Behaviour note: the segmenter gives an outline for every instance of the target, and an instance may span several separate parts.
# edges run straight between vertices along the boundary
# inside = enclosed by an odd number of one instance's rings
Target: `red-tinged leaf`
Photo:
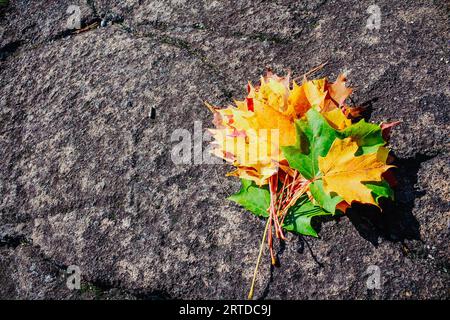
[[[350,206],[346,201],[342,201],[336,205],[336,209],[341,211],[342,213],[346,213],[346,211]]]
[[[254,112],[254,105],[253,98],[246,98],[248,111]]]
[[[400,121],[396,121],[394,122],[386,123],[382,123],[381,126],[383,139],[386,141],[388,141],[390,137],[390,135],[392,128],[396,126],[402,122]]]

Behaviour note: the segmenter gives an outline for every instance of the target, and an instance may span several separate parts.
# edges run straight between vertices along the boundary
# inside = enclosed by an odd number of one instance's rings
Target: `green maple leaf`
[[[343,139],[350,137],[356,142],[360,148],[356,155],[359,155],[373,153],[377,151],[379,147],[385,145],[385,140],[383,139],[381,127],[377,124],[369,123],[363,119],[358,122],[350,126],[343,130],[338,133],[339,138]]]
[[[288,231],[295,232],[303,235],[307,235],[317,237],[317,233],[311,225],[311,219],[315,216],[325,215],[329,214],[317,206],[313,205],[306,195],[305,195],[291,208],[289,210],[284,221],[283,228]],[[270,193],[267,187],[259,187],[253,182],[249,180],[241,179],[242,185],[240,190],[235,194],[227,198],[239,204],[257,216],[264,217],[269,217],[268,211],[267,211],[270,205]]]
[[[269,215],[267,210],[270,205],[270,193],[267,187],[259,187],[252,181],[244,179],[241,179],[242,186],[240,190],[236,193],[228,197],[228,199],[235,202],[239,204],[254,214],[258,216],[268,217]]]
[[[313,197],[316,201],[323,209],[327,211],[333,215],[335,214],[336,206],[338,204],[344,199],[338,195],[334,194],[332,195],[326,192],[323,188],[323,180],[318,180],[310,184],[310,191]]]
[[[311,236],[318,237],[317,233],[314,229],[311,224],[311,220],[313,217],[320,216],[329,215],[330,213],[326,212],[320,207],[315,205],[310,201],[306,195],[298,200],[297,204],[290,208],[287,214],[283,224],[283,228],[289,231],[295,232],[299,234]]]
[[[388,183],[384,180],[380,181],[382,182],[367,182],[363,184],[370,189],[372,193],[377,204],[379,204],[379,200],[381,197],[385,197],[389,199],[394,200],[394,192]]]
[[[307,179],[312,179],[319,173],[318,162],[318,156],[325,156],[328,152],[332,144],[336,137],[336,132],[319,112],[314,109],[310,109],[306,114],[306,120],[298,120],[295,122],[297,138],[296,145],[292,146],[286,146],[281,148],[283,153],[291,167],[297,170]]]

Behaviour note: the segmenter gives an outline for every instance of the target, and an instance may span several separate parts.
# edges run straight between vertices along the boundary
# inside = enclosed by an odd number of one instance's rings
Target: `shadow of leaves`
[[[424,195],[425,192],[416,186],[418,173],[423,162],[430,160],[433,156],[423,155],[420,154],[412,158],[402,159],[396,159],[393,164],[397,166],[395,174],[397,181],[397,186],[394,191],[396,200],[393,202],[388,200],[382,199],[380,204],[382,212],[374,206],[355,204],[348,210],[347,215],[350,220],[361,236],[377,247],[380,237],[389,241],[398,242],[402,242],[405,240],[420,240],[419,224],[413,213],[415,199]]]

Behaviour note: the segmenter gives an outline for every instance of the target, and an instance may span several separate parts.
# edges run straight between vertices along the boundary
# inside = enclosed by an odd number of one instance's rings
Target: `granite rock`
[[[202,101],[223,105],[244,94],[246,81],[256,81],[268,66],[278,73],[292,72],[295,77],[328,60],[328,65],[315,75],[333,78],[344,71],[355,89],[352,104],[369,106],[368,118],[373,122],[403,121],[392,132],[391,146],[396,158],[398,185],[395,204],[387,203],[382,213],[367,207],[355,207],[346,217],[316,221],[321,238],[315,239],[289,235],[289,241],[276,248],[282,265],[272,269],[267,258],[260,271],[256,294],[258,298],[285,299],[449,299],[450,196],[449,191],[449,70],[447,5],[444,0],[424,4],[418,1],[376,1],[382,13],[380,29],[366,29],[370,1],[188,1],[106,0],[82,1],[16,1],[1,12],[0,26],[0,298],[63,299],[120,298],[141,299],[245,298],[251,279],[264,222],[225,199],[239,188],[238,180],[223,177],[230,167],[220,164],[174,164],[171,157],[174,130],[187,129],[195,142],[194,122],[210,128],[212,118]],[[77,33],[67,27],[67,6],[79,4],[84,31]],[[73,291],[66,288],[67,266],[79,266],[85,290]],[[380,271],[380,289],[368,289],[367,280],[375,269]],[[103,20],[105,28],[88,27]]]

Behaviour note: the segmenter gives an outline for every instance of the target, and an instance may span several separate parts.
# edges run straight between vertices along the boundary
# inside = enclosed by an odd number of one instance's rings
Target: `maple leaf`
[[[325,157],[320,156],[318,160],[319,167],[323,183],[324,190],[329,193],[334,192],[343,198],[349,205],[354,201],[377,205],[372,195],[371,190],[362,182],[382,182],[382,173],[394,166],[386,165],[387,149],[380,147],[377,152],[356,156],[355,154],[359,147],[357,143],[350,138],[336,139],[333,143],[328,153]]]
[[[326,155],[336,137],[336,132],[320,114],[314,109],[310,109],[306,114],[306,119],[296,121],[296,136],[297,134],[296,144],[291,146],[282,147],[283,153],[291,167],[297,170],[307,179],[312,179],[319,173],[318,161],[318,157]]]
[[[329,215],[329,213],[325,211],[320,207],[315,205],[310,201],[306,195],[299,199],[295,206],[291,207],[287,214],[283,224],[283,228],[289,231],[297,233],[303,235],[318,237],[317,233],[314,229],[311,224],[313,217]]]
[[[307,235],[317,237],[317,233],[311,225],[311,221],[313,217],[324,215],[328,215],[329,213],[325,211],[319,206],[314,205],[306,195],[303,195],[297,202],[288,212],[282,226],[285,230],[297,233],[303,235]],[[241,189],[236,193],[227,198],[237,203],[257,216],[267,218],[269,215],[270,197],[270,193],[267,186],[259,187],[252,181],[244,179],[241,179]]]
[[[241,189],[236,193],[228,197],[228,199],[235,202],[239,204],[251,212],[258,216],[269,217],[268,209],[270,204],[270,195],[269,190],[265,187],[257,187],[253,181],[244,179],[241,179]]]
[[[346,117],[343,112],[340,108],[336,108],[329,111],[323,113],[323,114],[325,118],[326,118],[328,122],[333,128],[338,130],[342,130],[350,126],[352,122],[351,121],[351,120]]]
[[[315,201],[325,210],[333,215],[335,214],[336,207],[343,201],[342,197],[336,194],[327,193],[324,189],[322,180],[317,180],[310,184],[309,188],[312,195]]]
[[[350,88],[346,87],[346,79],[345,75],[341,74],[340,74],[335,82],[335,83],[330,84],[327,89],[331,98],[330,104],[334,106],[334,107],[338,107],[343,106],[345,101],[350,94],[354,91]],[[327,106],[328,109],[331,106]]]
[[[350,138],[357,143],[360,148],[359,149],[357,154],[364,154],[376,152],[380,146],[384,146],[386,142],[383,137],[382,129],[379,125],[366,122],[363,118],[362,120],[346,128],[337,134],[342,139],[346,138]]]
[[[345,213],[346,209],[350,206],[351,202],[347,203],[342,197],[335,193],[326,191],[323,186],[323,181],[319,179],[321,174],[318,163],[319,156],[323,157],[328,153],[331,146],[336,138],[344,139],[348,138],[355,142],[358,147],[355,155],[361,155],[368,154],[380,151],[380,157],[383,153],[384,157],[381,161],[386,162],[388,153],[386,148],[380,149],[386,143],[383,138],[381,126],[367,122],[362,120],[342,130],[336,130],[330,127],[329,123],[324,118],[325,114],[320,114],[314,110],[309,110],[306,115],[306,119],[297,120],[296,124],[297,128],[297,138],[295,146],[282,147],[283,152],[291,167],[297,170],[306,178],[312,181],[309,187],[309,191],[315,203],[331,214],[335,214],[336,209]],[[363,182],[371,192],[377,204],[381,197],[393,198],[393,192],[388,183],[383,180],[382,182]]]
[[[268,183],[268,179],[277,172],[285,158],[280,147],[293,145],[295,141],[295,120],[304,119],[309,110],[315,109],[323,114],[326,121],[333,128],[341,130],[350,126],[351,122],[339,107],[343,105],[345,98],[351,93],[351,89],[345,87],[345,79],[340,76],[336,82],[329,84],[326,78],[315,80],[304,80],[300,86],[294,81],[290,82],[289,75],[285,77],[279,77],[268,71],[267,76],[261,78],[260,86],[253,86],[249,82],[248,87],[248,95],[245,100],[235,101],[235,105],[222,109],[207,105],[215,114],[214,124],[217,128],[210,130],[215,140],[213,153],[236,166],[236,170],[229,174],[254,181],[259,185],[264,185]]]
[[[326,79],[324,77],[323,79],[308,81],[304,81],[303,85],[305,93],[306,96],[311,106],[317,107],[320,111],[324,108],[325,98],[327,94],[325,90],[326,83]]]

